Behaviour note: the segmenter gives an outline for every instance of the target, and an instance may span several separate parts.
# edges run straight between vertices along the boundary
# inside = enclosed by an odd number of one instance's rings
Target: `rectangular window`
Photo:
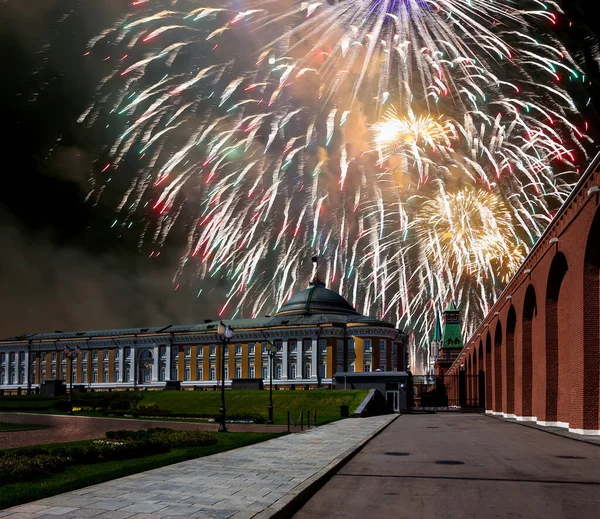
[[[262,378],[266,380],[267,378],[268,380],[268,368],[267,366],[263,366],[262,369]]]
[[[209,375],[209,379],[211,380],[215,380],[216,378],[216,371],[214,367],[210,367]]]
[[[249,347],[249,354],[254,354],[255,352],[255,344],[250,344]]]
[[[109,351],[107,350],[103,350],[103,360],[108,360],[109,356]]]
[[[98,360],[98,351],[96,350],[94,350],[92,354],[93,355],[92,358],[94,361]]]
[[[364,372],[371,372],[371,365],[369,364],[365,364],[364,367]]]
[[[63,366],[63,369],[61,371],[61,380],[66,380],[66,368],[65,370]]]
[[[224,372],[224,379],[227,380],[229,379],[229,374],[228,367],[225,367]]]
[[[109,374],[108,370],[104,370],[103,375],[103,381],[104,383],[108,383],[109,381]]]
[[[240,344],[236,344],[235,347],[235,354],[237,355],[241,355],[242,353],[242,345]]]
[[[52,352],[51,356],[51,360],[54,361],[56,361],[56,352]],[[14,352],[12,355],[12,360],[14,360]]]
[[[159,356],[162,358],[166,357],[166,346],[164,345],[160,345],[159,348]]]
[[[197,372],[197,379],[199,380],[203,380],[203,369],[202,367],[198,367]]]
[[[56,378],[56,371],[52,371],[51,374],[51,380],[55,380]]]
[[[327,345],[327,341],[325,339],[321,339],[320,341],[319,339],[319,348],[320,352],[325,352],[326,350]]]
[[[372,344],[371,339],[365,339],[364,342],[364,351],[371,351],[372,349]]]
[[[98,381],[98,373],[97,371],[93,371],[93,376],[92,381],[93,383],[97,383]]]
[[[120,349],[115,349],[114,352],[114,358],[115,360],[119,360],[120,356]]]
[[[117,382],[119,381],[120,376],[120,372],[118,369],[114,371],[114,381]]]
[[[310,364],[306,364],[305,367],[305,378],[311,378],[311,366]]]
[[[185,376],[184,380],[186,381],[190,381],[191,379],[191,369],[189,368],[185,368]]]
[[[23,384],[25,381],[25,375],[24,371],[21,371],[19,374],[19,384]]]
[[[296,364],[291,364],[290,367],[290,378],[296,378],[296,372],[297,372],[296,368]]]
[[[267,345],[266,343],[262,343],[262,353],[267,353]]]
[[[215,356],[216,354],[216,345],[210,345],[210,349],[209,350],[210,356]]]
[[[41,360],[42,362],[46,362],[46,354],[44,351],[41,355]]]
[[[187,346],[189,347],[185,347],[184,353],[186,358],[192,357],[191,356],[191,347]]]
[[[130,358],[131,354],[131,349],[130,347],[126,347],[125,350],[125,358]]]
[[[242,378],[241,367],[236,367],[235,370],[235,377],[237,378]]]
[[[303,344],[304,344],[304,352],[311,352],[312,350],[312,341],[310,340],[305,340]]]
[[[159,374],[159,380],[162,382],[166,381],[166,369],[163,367],[161,367]]]
[[[297,352],[297,343],[294,339],[292,342],[291,340],[289,344],[290,348],[290,352],[294,353]]]
[[[249,378],[255,378],[255,369],[253,366],[249,368]]]
[[[76,381],[76,371],[74,371],[76,370],[72,371],[71,376],[71,380],[74,384]]]
[[[283,348],[281,339],[274,342],[274,343],[276,347],[278,352],[281,352]]]
[[[324,364],[320,364],[319,367],[319,375],[321,378],[325,378],[326,375],[325,366]]]
[[[279,380],[280,378],[281,380],[282,372],[282,368],[281,364],[277,364],[275,370],[275,378]]]

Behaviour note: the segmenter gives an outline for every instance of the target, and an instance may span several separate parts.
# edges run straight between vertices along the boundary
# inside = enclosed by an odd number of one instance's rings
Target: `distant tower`
[[[444,312],[444,321],[442,337],[438,355],[435,364],[435,369],[436,375],[441,376],[448,370],[463,348],[463,343],[460,324],[461,326],[460,311],[452,300]]]
[[[436,312],[435,326],[433,336],[430,345],[429,363],[428,370],[428,374],[434,375],[436,371],[435,368],[435,364],[438,357],[442,341],[442,334],[440,322],[439,314],[440,313]]]

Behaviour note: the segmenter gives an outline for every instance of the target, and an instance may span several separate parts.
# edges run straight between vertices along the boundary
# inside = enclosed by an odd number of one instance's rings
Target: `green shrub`
[[[68,460],[59,456],[47,454],[41,454],[43,455],[31,456],[7,455],[0,458],[0,473],[2,477],[0,481],[0,485],[22,481],[26,481],[48,476],[65,470],[68,464]]]

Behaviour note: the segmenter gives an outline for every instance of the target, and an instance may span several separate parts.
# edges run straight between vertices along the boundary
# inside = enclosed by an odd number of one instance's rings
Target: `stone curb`
[[[347,463],[370,441],[382,432],[397,419],[402,415],[398,414],[386,423],[381,426],[370,435],[337,457],[325,467],[300,484],[287,494],[268,507],[252,517],[252,519],[287,519],[291,517],[319,490]],[[359,420],[362,418],[353,418],[353,420]]]
[[[504,418],[503,416],[497,416],[486,414],[484,416],[505,422],[506,423],[519,425],[551,434],[576,441],[581,442],[600,447],[600,441],[585,437],[586,436],[578,437],[571,436],[572,433],[551,430],[543,426],[530,422],[516,421],[518,420]]]

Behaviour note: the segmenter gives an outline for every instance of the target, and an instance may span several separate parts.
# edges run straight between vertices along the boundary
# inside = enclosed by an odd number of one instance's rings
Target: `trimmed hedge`
[[[54,474],[65,470],[69,464],[69,460],[61,456],[49,454],[42,454],[34,456],[0,456],[0,473],[2,476],[0,485],[22,481],[33,480],[44,477],[48,477]]]
[[[142,457],[169,452],[171,448],[205,446],[217,444],[217,438],[215,432],[201,431],[182,431],[164,428],[157,428],[146,430],[134,431],[122,430],[106,432],[107,440],[96,440],[89,444],[75,444],[70,446],[54,448],[32,447],[21,448],[11,451],[0,452],[0,473],[2,477],[0,485],[21,481],[29,481],[65,470],[69,466],[80,465]]]
[[[219,422],[220,414],[199,413],[201,414],[187,413],[173,413],[169,410],[153,409],[149,411],[142,407],[132,411],[107,411],[103,413],[106,416],[117,416],[139,418],[137,417],[152,418],[193,419],[200,419]],[[236,414],[231,414],[226,416],[226,423],[245,423],[264,424],[268,421],[264,416],[256,414],[246,413],[240,413]]]
[[[155,428],[153,429],[134,431],[124,430],[110,431],[106,433],[106,437],[111,440],[118,440],[138,442],[148,441],[168,448],[212,445],[218,442],[214,432],[204,431],[183,431],[164,428]]]

